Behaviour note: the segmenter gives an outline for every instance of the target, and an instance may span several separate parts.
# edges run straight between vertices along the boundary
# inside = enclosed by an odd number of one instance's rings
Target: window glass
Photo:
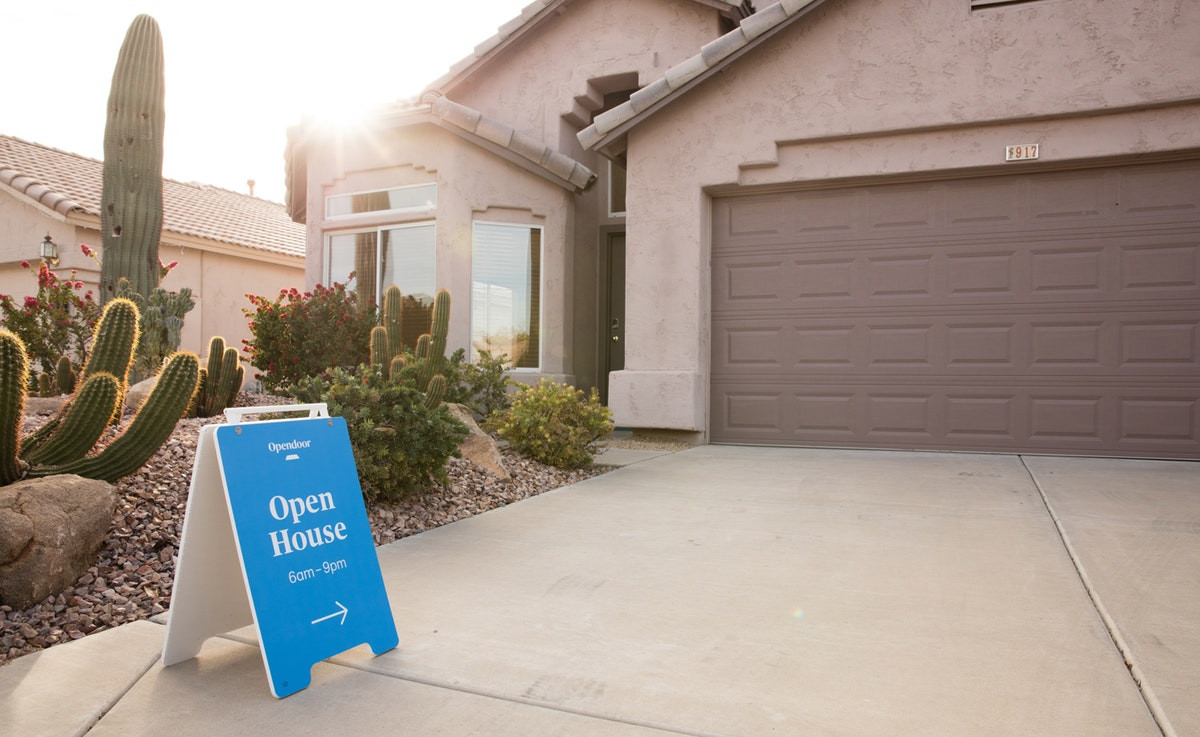
[[[355,214],[371,212],[398,211],[431,208],[437,205],[437,184],[425,184],[412,186],[352,194],[331,196],[327,198],[327,217],[332,218]]]
[[[357,293],[361,302],[372,301],[379,304],[383,290],[394,283],[406,298],[406,308],[411,300],[431,309],[436,286],[436,229],[433,223],[390,227],[361,232],[329,236],[327,283],[342,283]]]
[[[473,359],[479,350],[488,350],[494,356],[507,355],[515,368],[540,368],[540,294],[541,228],[476,222],[473,229],[472,293],[471,298],[471,353]]]
[[[610,160],[609,165],[609,215],[624,215],[626,211],[626,182],[627,176],[625,168],[618,163]]]

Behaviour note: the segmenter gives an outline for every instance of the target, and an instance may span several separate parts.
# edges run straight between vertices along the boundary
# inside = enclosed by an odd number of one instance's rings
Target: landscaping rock
[[[116,504],[116,493],[112,484],[73,475],[59,475],[22,481],[0,488],[0,603],[18,609],[24,609],[69,587],[94,564],[95,553],[110,529]]]
[[[158,376],[157,375],[132,385],[127,390],[125,398],[125,411],[133,411],[140,407],[152,390],[156,384]]]
[[[507,480],[511,477],[504,466],[502,457],[494,439],[480,428],[469,411],[461,405],[448,402],[447,406],[453,415],[468,428],[469,434],[459,448],[463,458],[499,479]]]

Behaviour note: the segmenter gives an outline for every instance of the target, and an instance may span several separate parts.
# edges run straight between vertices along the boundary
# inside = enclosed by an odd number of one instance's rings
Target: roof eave
[[[599,132],[595,123],[580,131],[577,136],[584,149],[596,151],[610,158],[614,157],[613,152],[624,153],[628,132],[694,88],[702,84],[769,39],[775,36],[812,11],[824,4],[827,0],[783,0],[759,11],[757,15],[776,11],[775,5],[796,9],[769,27],[762,30],[755,37],[729,52],[718,61],[696,74],[603,133]],[[677,68],[694,63],[700,54],[681,63]],[[742,26],[725,35],[743,33]],[[632,101],[623,104],[631,105]]]

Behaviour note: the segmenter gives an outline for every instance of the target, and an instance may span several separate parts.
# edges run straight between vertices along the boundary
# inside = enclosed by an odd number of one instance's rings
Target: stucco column
[[[639,188],[635,169],[630,171],[629,183],[626,253],[626,329],[625,370],[610,375],[610,407],[619,426],[695,431],[706,431],[707,396],[708,288],[709,199],[689,176],[672,178],[673,190]],[[646,166],[663,165],[648,159]]]

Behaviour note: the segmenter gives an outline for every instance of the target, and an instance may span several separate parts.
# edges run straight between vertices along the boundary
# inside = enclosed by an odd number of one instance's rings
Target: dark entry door
[[[625,233],[620,233],[609,236],[606,251],[606,330],[603,331],[605,346],[602,352],[605,358],[603,389],[603,399],[607,404],[608,396],[608,375],[612,372],[622,370],[624,365],[625,317]]]

